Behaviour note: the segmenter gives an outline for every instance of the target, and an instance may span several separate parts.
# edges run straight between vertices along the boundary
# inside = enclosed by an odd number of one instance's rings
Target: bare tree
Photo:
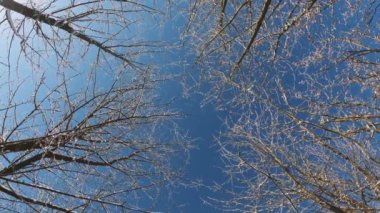
[[[380,148],[379,144],[380,122],[379,106],[380,64],[379,15],[380,1],[273,1],[269,0],[257,1],[206,0],[193,2],[190,8],[187,35],[193,40],[198,52],[198,62],[202,70],[201,76],[212,86],[211,91],[205,94],[205,101],[216,103],[218,108],[229,111],[231,116],[225,121],[228,131],[219,137],[220,151],[226,164],[225,171],[234,187],[230,191],[232,199],[224,201],[214,200],[224,210],[255,212],[280,211],[303,212],[378,212],[380,202]]]
[[[145,211],[147,199],[153,199],[156,191],[163,185],[172,182],[178,175],[171,165],[171,157],[184,146],[182,139],[160,134],[162,130],[170,126],[167,120],[177,114],[169,110],[168,105],[156,98],[156,88],[163,80],[151,67],[138,62],[139,57],[156,49],[158,44],[135,37],[140,34],[138,25],[160,13],[157,5],[140,3],[133,1],[58,1],[54,0],[40,1],[24,1],[2,0],[0,6],[1,50],[0,89],[2,96],[0,100],[1,151],[0,170],[0,209],[11,212],[40,211],[64,212],[83,211]]]
[[[3,34],[9,33],[7,39],[3,38],[8,42],[7,46],[11,49],[20,46],[22,56],[32,64],[37,64],[47,56],[54,57],[49,60],[55,59],[59,65],[66,65],[89,53],[94,49],[98,52],[98,58],[116,58],[132,68],[138,68],[140,63],[134,60],[143,53],[146,53],[157,49],[158,45],[153,41],[145,41],[141,34],[141,27],[148,20],[153,18],[163,13],[161,10],[165,8],[165,1],[157,5],[152,3],[148,4],[139,3],[134,1],[120,1],[116,0],[106,1],[99,0],[93,1],[64,1],[46,0],[42,1],[24,0],[17,1],[11,0],[0,1],[2,17],[1,26],[7,29]]]

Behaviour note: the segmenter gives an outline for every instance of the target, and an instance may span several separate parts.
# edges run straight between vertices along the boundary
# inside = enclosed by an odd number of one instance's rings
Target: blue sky
[[[168,51],[163,51],[146,59],[147,63],[151,60],[153,63],[158,64],[159,71],[166,75],[171,75],[172,79],[164,83],[160,90],[160,98],[168,100],[175,99],[171,106],[173,110],[185,114],[176,120],[179,130],[190,138],[193,147],[188,154],[189,158],[183,174],[184,185],[178,186],[171,190],[171,196],[168,201],[164,190],[162,202],[157,205],[157,211],[193,213],[192,212],[206,213],[220,212],[220,210],[216,209],[205,203],[209,198],[225,198],[226,195],[220,192],[215,192],[209,188],[216,183],[220,184],[224,182],[226,178],[222,172],[223,164],[218,153],[218,147],[214,139],[223,129],[223,124],[226,114],[215,110],[211,104],[203,105],[203,97],[196,93],[196,89],[190,89],[191,95],[184,95],[184,91],[195,84],[188,77],[194,74],[197,79],[197,66],[188,62],[194,60],[194,52],[189,49],[183,48],[180,38],[181,34],[186,23],[186,17],[180,17],[165,23],[165,26],[152,26],[142,35],[148,35],[148,39],[165,41],[164,42],[169,45]]]

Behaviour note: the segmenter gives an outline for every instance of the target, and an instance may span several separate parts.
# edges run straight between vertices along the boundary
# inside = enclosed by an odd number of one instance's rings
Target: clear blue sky
[[[210,105],[201,106],[203,97],[199,95],[193,94],[189,96],[183,97],[183,83],[189,87],[192,83],[182,81],[189,76],[197,73],[195,65],[186,63],[194,59],[194,54],[188,49],[182,47],[180,41],[180,36],[186,21],[185,17],[179,17],[179,18],[166,22],[164,26],[151,26],[147,31],[142,33],[152,40],[162,40],[171,47],[158,54],[144,60],[158,64],[162,73],[176,76],[172,80],[165,82],[160,91],[161,98],[168,100],[176,98],[172,105],[173,109],[186,115],[177,120],[179,129],[191,138],[194,148],[190,150],[188,165],[185,166],[185,172],[183,178],[186,186],[181,186],[174,188],[168,200],[168,196],[164,190],[156,210],[165,212],[206,213],[221,212],[203,201],[211,197],[225,198],[224,194],[214,192],[205,185],[210,186],[216,183],[222,183],[226,178],[220,169],[223,164],[217,152],[217,148],[214,138],[219,132],[223,130],[223,123],[226,116],[223,112],[215,111],[214,106]],[[198,188],[193,186],[194,181],[201,183]]]

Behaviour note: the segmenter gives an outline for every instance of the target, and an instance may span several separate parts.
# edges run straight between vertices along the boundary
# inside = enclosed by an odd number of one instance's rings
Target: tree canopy
[[[160,87],[167,78],[158,69],[166,69],[169,65],[162,63],[157,67],[148,60],[157,57],[156,53],[169,49],[159,37],[146,32],[156,30],[167,6],[171,23],[182,35],[164,31],[170,27],[163,26],[157,34],[181,36],[181,45],[172,45],[170,51],[182,53],[169,59],[178,70],[186,70],[191,80],[183,82],[189,91],[203,94],[203,103],[224,112],[222,132],[216,138],[225,180],[214,187],[205,186],[225,193],[223,198],[204,198],[213,206],[224,211],[249,212],[380,212],[380,105],[380,2],[376,0],[196,0],[190,1],[64,0],[0,0],[0,84],[0,126],[1,130],[0,147],[0,210],[21,212],[30,211],[102,211],[117,212],[149,211],[162,187],[175,182],[179,174],[176,153],[183,157],[187,147],[186,138],[177,132],[171,118],[179,115],[165,100]],[[192,63],[192,69],[182,69]]]
[[[215,201],[224,209],[240,211],[289,211],[300,212],[304,211],[319,212],[378,211],[380,202],[379,189],[380,174],[379,135],[380,118],[379,111],[380,70],[379,1],[283,1],[208,0],[192,2],[186,35],[192,39],[197,52],[197,62],[202,68],[201,75],[213,89],[204,93],[205,101],[216,104],[216,108],[230,112],[226,127],[228,131],[220,135],[218,142],[226,165],[224,170],[236,188],[230,191],[232,199],[224,201]]]
[[[148,24],[145,20],[160,15],[159,6],[151,3],[144,4],[132,1],[21,1],[5,0],[0,2],[1,53],[0,58],[0,88],[2,96],[0,100],[1,151],[0,182],[0,210],[21,212],[39,211],[144,211],[150,208],[149,200],[154,199],[156,192],[165,185],[174,181],[178,174],[171,165],[171,156],[182,149],[184,144],[182,139],[159,133],[172,125],[166,120],[178,114],[169,109],[167,103],[157,99],[157,89],[165,77],[159,75],[153,66],[139,62],[140,58],[158,48],[159,44],[142,35],[140,27]]]

